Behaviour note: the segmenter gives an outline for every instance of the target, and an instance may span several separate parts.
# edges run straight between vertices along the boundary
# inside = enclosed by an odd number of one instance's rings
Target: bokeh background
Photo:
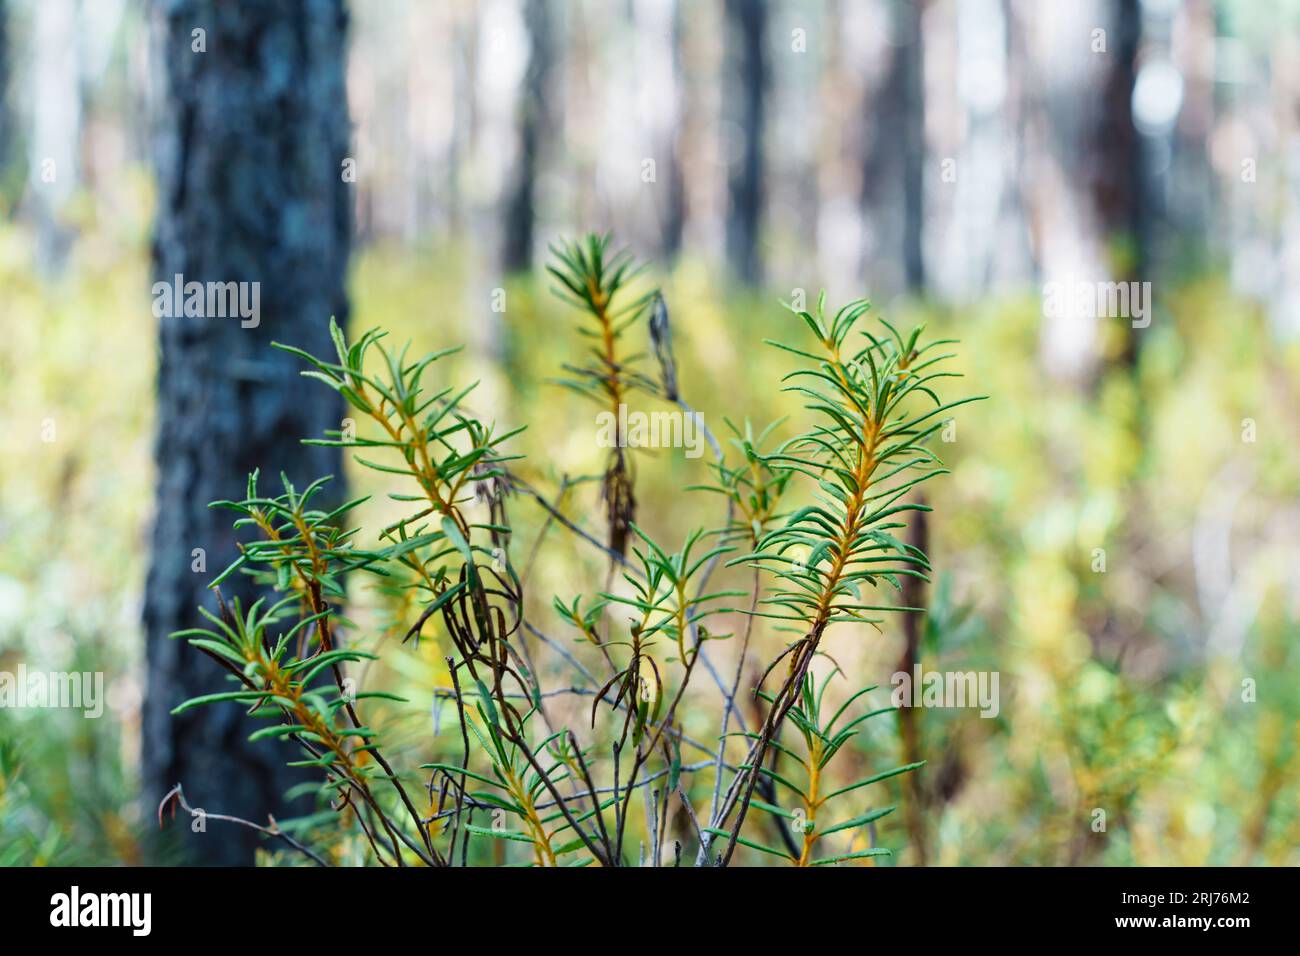
[[[964,388],[990,397],[957,413],[955,440],[939,447],[953,474],[930,485],[932,581],[920,659],[927,668],[998,670],[1002,713],[924,710],[919,721],[928,771],[879,836],[907,864],[1300,864],[1300,2],[1177,0],[824,0],[488,0],[465,2],[351,2],[345,77],[354,236],[345,279],[354,331],[381,324],[420,349],[466,342],[452,375],[482,380],[475,408],[525,432],[526,474],[549,491],[598,462],[590,408],[546,381],[580,349],[573,314],[547,291],[546,246],[560,237],[604,229],[648,263],[670,306],[683,394],[720,433],[724,417],[763,424],[799,409],[778,387],[789,362],[761,340],[801,334],[778,301],[824,289],[834,305],[865,294],[887,318],[959,337]],[[169,17],[200,16],[205,5],[92,0],[0,0],[0,667],[104,672],[107,714],[0,709],[0,863],[133,863],[175,859],[153,820],[159,796],[141,776],[146,680],[142,611],[154,521],[159,321],[150,310],[160,159],[172,97],[165,82]],[[637,466],[643,523],[667,539],[718,520],[716,500],[681,488],[706,479],[705,462],[659,452]],[[1043,306],[1050,283],[1150,282],[1151,325],[1137,329],[1125,317],[1057,316]],[[539,620],[550,596],[597,589],[599,557],[557,537],[535,570]],[[896,621],[882,634],[833,631],[831,650],[843,667],[883,685],[905,651]],[[389,680],[405,687],[443,683],[429,653],[395,651]],[[601,534],[594,484],[570,491],[573,519]],[[889,727],[862,742],[860,760],[873,766],[900,746]],[[517,506],[524,541],[544,517]],[[356,620],[382,625],[359,592]],[[349,470],[355,488],[376,491],[374,476]],[[1090,829],[1096,807],[1107,810],[1106,834]],[[324,401],[307,382],[293,401]]]

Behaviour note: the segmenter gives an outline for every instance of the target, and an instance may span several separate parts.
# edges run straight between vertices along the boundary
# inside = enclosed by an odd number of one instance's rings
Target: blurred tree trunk
[[[299,378],[300,361],[268,347],[273,338],[321,354],[331,353],[329,316],[346,319],[345,272],[352,228],[352,199],[340,173],[350,143],[344,72],[348,21],[342,0],[304,0],[296,4],[229,4],[211,0],[163,2],[167,96],[158,150],[160,197],[153,256],[157,281],[260,283],[260,315],[254,318],[161,317],[156,439],[157,507],[145,601],[147,684],[143,718],[143,800],[149,808],[175,783],[183,783],[192,806],[264,822],[268,813],[285,814],[284,790],[304,777],[283,767],[295,750],[245,739],[257,725],[234,706],[203,707],[174,718],[168,711],[190,696],[226,688],[214,663],[168,633],[201,624],[195,606],[216,604],[205,584],[237,557],[231,513],[207,508],[210,500],[242,497],[248,472],[261,468],[261,491],[276,494],[282,469],[300,488],[321,474],[343,481],[338,450],[300,446],[300,440],[340,426],[343,411],[331,394]],[[215,864],[251,863],[258,836],[245,828],[212,824],[207,834],[192,834],[187,821],[176,826],[193,860]],[[245,577],[238,575],[221,586],[227,600],[255,596]]]
[[[1133,121],[1132,100],[1141,30],[1141,14],[1137,0],[1112,0],[1110,12],[1111,32],[1108,39],[1111,55],[1101,60],[1105,67],[1098,98],[1091,103],[1091,122],[1087,141],[1080,157],[1086,165],[1081,170],[1104,231],[1122,246],[1119,274],[1142,270],[1136,266],[1144,260],[1146,252],[1143,243],[1142,213],[1144,205],[1141,140]]]
[[[7,0],[0,0],[0,211],[7,216],[10,200],[8,193],[12,149],[13,126],[9,107],[8,88],[10,69],[8,41],[8,17]]]
[[[1141,33],[1141,12],[1138,0],[1111,0],[1112,55],[1106,59],[1107,68],[1101,85],[1100,96],[1094,103],[1089,141],[1083,155],[1088,166],[1082,170],[1108,250],[1111,270],[1116,281],[1149,281],[1149,213],[1151,206],[1143,158],[1142,139],[1134,123],[1132,103]],[[1135,361],[1140,330],[1128,329],[1121,360],[1128,365]]]
[[[1149,280],[1149,221],[1153,195],[1145,165],[1142,137],[1134,124],[1132,100],[1142,28],[1139,0],[1091,0],[1057,9],[1025,7],[1034,23],[1024,28],[1028,93],[1026,172],[1022,177],[1044,285]],[[1142,330],[1133,330],[1124,317],[1075,316],[1067,310],[1045,312],[1041,332],[1043,362],[1049,376],[1082,385],[1094,380],[1102,350],[1102,322],[1125,322],[1124,343],[1119,362],[1132,362]]]
[[[682,89],[679,80],[676,88],[677,104],[676,121],[669,133],[668,152],[668,193],[660,251],[665,262],[672,263],[681,250],[686,218],[686,195],[682,156],[681,133],[686,124],[687,93]],[[680,0],[672,5],[671,53],[673,77],[679,78],[684,75],[682,48],[685,11]]]
[[[1206,271],[1216,266],[1210,258],[1211,246],[1221,237],[1215,227],[1215,215],[1225,199],[1212,163],[1213,133],[1216,117],[1215,47],[1220,30],[1216,20],[1216,9],[1211,0],[1192,0],[1177,12],[1165,32],[1165,41],[1173,47],[1175,63],[1185,82],[1181,109],[1171,134],[1172,154],[1168,171],[1155,176],[1152,163],[1147,163],[1149,195],[1160,198],[1153,213],[1156,224],[1149,239],[1152,257],[1165,238],[1172,238],[1178,267]],[[1174,30],[1183,38],[1175,46],[1171,40]]]
[[[726,0],[728,74],[726,95],[729,118],[739,132],[739,142],[730,160],[728,183],[729,207],[726,222],[726,245],[728,262],[736,276],[750,284],[761,282],[761,261],[758,248],[764,192],[763,146],[765,122],[765,92],[769,68],[766,55],[767,9],[766,0]]]
[[[519,153],[515,176],[506,205],[503,244],[502,266],[509,273],[531,268],[535,237],[535,189],[540,161],[542,131],[551,125],[549,88],[551,70],[555,54],[551,5],[551,0],[527,0],[524,13],[525,26],[530,40],[530,51],[519,103]]]
[[[455,17],[451,44],[452,64],[452,118],[446,163],[445,198],[448,209],[448,231],[451,236],[460,235],[469,227],[464,190],[466,159],[471,154],[476,117],[476,100],[474,94],[475,51],[478,40],[477,20],[474,11]]]
[[[870,129],[862,196],[881,261],[901,263],[900,285],[907,291],[918,294],[926,283],[922,242],[925,139],[924,84],[921,22],[924,2],[896,1],[891,4],[891,57],[882,86],[868,103]],[[878,283],[880,268],[872,268],[867,273]]]
[[[33,9],[28,70],[23,90],[30,91],[27,119],[28,173],[24,206],[36,226],[37,264],[43,273],[52,277],[63,270],[77,233],[63,213],[79,185],[82,131],[84,122],[81,65],[78,53],[79,10],[73,0],[45,0]]]

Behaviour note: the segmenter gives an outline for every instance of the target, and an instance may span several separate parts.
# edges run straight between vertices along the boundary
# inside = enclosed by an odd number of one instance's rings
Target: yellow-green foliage
[[[1300,863],[1300,706],[1300,614],[1283,588],[1295,565],[1296,493],[1300,482],[1300,346],[1278,342],[1261,312],[1213,275],[1168,288],[1133,369],[1105,364],[1095,381],[1076,386],[1049,380],[1038,361],[1041,317],[1036,296],[1004,297],[948,314],[889,316],[963,341],[956,367],[988,401],[958,409],[954,442],[937,447],[954,474],[932,487],[931,558],[982,626],[959,644],[942,632],[922,651],[924,667],[971,661],[1002,672],[1002,714],[920,712],[933,786],[945,740],[960,741],[950,790],[934,797],[927,823],[935,861],[949,863]],[[13,783],[13,760],[0,763],[0,834],[28,860],[69,859],[35,839],[55,819],[64,833],[93,832],[80,861],[139,858],[141,811],[131,787],[140,681],[138,607],[151,498],[150,441],[155,322],[149,311],[146,254],[142,243],[84,242],[62,278],[40,278],[18,228],[0,228],[0,294],[5,342],[0,367],[0,668],[51,648],[105,670],[122,738],[0,712],[0,735],[23,750],[23,786]],[[467,342],[470,348],[448,361],[447,381],[484,380],[471,404],[505,430],[528,423],[512,449],[526,455],[528,474],[554,493],[567,472],[598,472],[600,452],[589,439],[594,412],[580,397],[545,383],[572,354],[575,317],[540,277],[507,282],[504,313],[492,313],[487,282],[480,298],[464,292],[470,253],[451,247],[417,252],[377,248],[359,254],[352,281],[355,330],[382,325],[417,352]],[[779,353],[754,344],[790,329],[775,296],[724,296],[705,263],[689,260],[661,280],[672,314],[681,389],[694,407],[764,424],[789,411],[773,384],[788,367]],[[637,496],[648,534],[679,541],[687,528],[719,524],[718,497],[677,490],[709,481],[708,460],[654,451],[637,456]],[[576,594],[602,565],[598,554],[558,535],[531,574],[531,595]],[[1229,580],[1198,578],[1195,553],[1198,522],[1231,513]],[[887,640],[867,649],[832,643],[840,667],[885,682],[902,648],[897,622],[887,622]],[[386,658],[392,688],[446,684],[446,669],[435,656],[406,651]],[[860,770],[893,766],[894,742],[877,734],[843,757]],[[393,609],[352,581],[358,626],[385,620]],[[594,484],[568,490],[571,516],[599,515]],[[90,752],[113,770],[92,790],[74,769]],[[348,476],[358,494],[380,490],[377,476],[354,467]],[[428,733],[428,720],[408,719],[389,728],[412,741]],[[524,541],[545,517],[512,504]],[[687,734],[715,734],[713,721],[683,712]],[[796,414],[777,438],[789,437],[807,423]],[[744,585],[744,573],[732,570],[719,586]],[[1106,811],[1106,832],[1090,827],[1097,809]],[[54,442],[41,441],[46,418],[54,422]],[[1255,702],[1242,701],[1247,679],[1254,681]]]

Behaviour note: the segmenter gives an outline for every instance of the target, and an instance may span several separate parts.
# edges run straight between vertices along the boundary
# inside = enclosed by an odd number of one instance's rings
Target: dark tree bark
[[[345,272],[352,228],[351,198],[340,171],[350,143],[344,74],[347,20],[342,0],[237,4],[208,0],[163,1],[167,98],[159,146],[160,204],[153,254],[157,281],[260,283],[259,317],[161,317],[156,447],[157,507],[145,601],[147,684],[143,718],[143,801],[150,806],[179,781],[193,806],[265,822],[267,813],[286,814],[284,790],[303,777],[283,767],[295,751],[245,739],[257,725],[233,705],[198,708],[174,718],[168,712],[187,697],[227,688],[216,665],[170,632],[202,623],[194,608],[216,605],[206,583],[237,557],[231,513],[207,508],[208,501],[242,497],[248,472],[261,468],[261,491],[278,494],[282,469],[299,488],[320,475],[342,476],[338,450],[301,446],[299,440],[339,426],[344,413],[332,394],[299,378],[300,361],[268,347],[272,339],[329,355],[329,316],[346,319]],[[212,824],[204,835],[177,821],[191,859],[212,864],[250,863],[257,836],[244,828]],[[221,586],[227,600],[255,597],[245,577],[237,574]],[[192,571],[197,548],[203,548],[207,572]],[[194,52],[194,30],[204,30],[205,52]]]
[[[681,249],[686,220],[686,190],[684,178],[681,141],[682,131],[688,124],[687,111],[690,100],[687,92],[678,86],[677,97],[679,110],[676,125],[669,135],[667,146],[668,167],[667,200],[665,205],[660,253],[663,260],[669,264],[673,263]],[[685,76],[684,60],[682,50],[685,12],[679,0],[673,4],[671,43],[674,75],[680,78]]]
[[[1149,279],[1151,214],[1154,209],[1153,184],[1147,170],[1143,136],[1135,126],[1132,105],[1142,33],[1142,12],[1138,0],[1090,0],[1088,21],[1097,23],[1087,36],[1058,38],[1025,63],[1032,73],[1028,78],[1029,134],[1026,139],[1041,145],[1027,157],[1034,171],[1021,179],[1030,191],[1028,204],[1040,263],[1047,281],[1072,280],[1080,273],[1091,281],[1137,281]],[[1052,374],[1095,385],[1100,381],[1094,350],[1077,348],[1065,321],[1044,316],[1043,353]],[[1123,351],[1116,357],[1119,366],[1132,365],[1144,331],[1126,327]]]
[[[1112,49],[1098,99],[1093,103],[1091,135],[1086,152],[1087,166],[1083,172],[1101,228],[1112,249],[1120,250],[1111,268],[1119,281],[1140,281],[1148,276],[1150,203],[1141,135],[1133,122],[1132,99],[1137,72],[1137,58],[1141,37],[1141,13],[1138,0],[1111,0]],[[1131,366],[1136,358],[1140,331],[1130,328],[1120,360]]]
[[[923,246],[923,180],[925,156],[923,54],[921,22],[924,0],[895,0],[891,5],[893,48],[882,88],[876,91],[867,105],[870,135],[863,186],[863,203],[878,232],[891,247],[887,258],[900,257],[902,286],[909,292],[919,293],[925,286]]]
[[[14,129],[9,105],[8,86],[10,71],[10,61],[8,37],[8,8],[7,0],[0,0],[0,210],[7,215],[9,206],[12,200],[9,194],[10,182],[15,174],[10,164],[16,153],[13,144]]]
[[[531,45],[519,108],[519,159],[506,207],[502,261],[504,269],[510,273],[531,268],[535,237],[535,188],[540,162],[542,130],[550,125],[549,92],[551,68],[554,59],[553,12],[549,8],[554,0],[527,0],[524,17]]]
[[[765,95],[768,76],[766,41],[768,12],[766,0],[726,0],[728,83],[727,101],[729,117],[740,131],[740,143],[731,160],[728,178],[729,208],[726,223],[726,245],[728,261],[735,275],[751,285],[762,280],[762,263],[758,248],[764,198],[763,179],[764,175],[763,146],[765,126]]]
[[[8,41],[8,17],[7,0],[0,0],[0,163],[5,159],[9,150],[10,134],[8,100],[9,60]]]
[[[1132,111],[1132,98],[1137,69],[1136,65],[1141,33],[1141,14],[1137,0],[1113,0],[1111,7],[1111,55],[1102,61],[1106,66],[1098,98],[1090,104],[1091,127],[1083,156],[1087,164],[1081,170],[1103,229],[1129,247],[1129,254],[1118,271],[1127,279],[1130,273],[1140,274],[1146,255],[1141,137],[1135,126]]]

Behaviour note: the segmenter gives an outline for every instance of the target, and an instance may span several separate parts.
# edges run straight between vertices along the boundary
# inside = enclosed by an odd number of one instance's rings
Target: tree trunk
[[[17,152],[14,145],[14,136],[16,129],[11,111],[8,88],[11,69],[11,61],[9,47],[9,13],[7,0],[0,0],[0,214],[8,218],[12,207],[21,191],[20,185],[16,180],[16,164]]]
[[[684,179],[681,138],[681,131],[687,124],[686,111],[689,95],[683,88],[679,78],[676,93],[677,99],[676,121],[668,135],[667,153],[668,159],[668,192],[660,250],[661,257],[668,265],[674,263],[682,247],[686,218],[686,191]],[[681,1],[673,2],[671,35],[670,39],[673,75],[678,78],[685,76],[682,52],[684,12]]]
[[[1019,178],[1025,187],[1044,289],[1052,285],[1148,279],[1148,232],[1152,198],[1145,170],[1142,138],[1133,122],[1132,101],[1143,18],[1138,0],[1090,0],[1086,3],[1033,8],[1027,35],[1029,102],[1025,174]],[[1045,310],[1041,333],[1041,356],[1048,376],[1082,386],[1097,381],[1103,322],[1125,322],[1125,347],[1118,361],[1131,364],[1142,331],[1127,325],[1127,317],[1077,316],[1069,310]]]
[[[202,624],[195,608],[216,605],[206,583],[237,557],[231,512],[207,508],[209,500],[243,498],[247,473],[261,468],[261,492],[279,494],[281,470],[300,488],[319,475],[335,475],[334,500],[342,495],[341,457],[336,449],[300,446],[300,439],[341,427],[342,407],[331,393],[300,378],[301,361],[270,348],[272,339],[330,355],[329,318],[346,319],[345,271],[352,227],[351,198],[341,172],[350,140],[344,75],[347,23],[343,0],[300,0],[296,3],[231,4],[210,0],[163,2],[168,90],[159,149],[160,198],[153,257],[158,282],[243,282],[247,302],[261,307],[232,317],[184,316],[178,302],[170,316],[160,316],[156,515],[144,605],[147,681],[143,720],[143,797],[150,808],[178,781],[194,807],[259,821],[304,809],[285,805],[284,790],[304,777],[283,767],[293,749],[245,739],[257,725],[232,704],[199,708],[174,718],[169,711],[189,696],[227,689],[216,665],[170,632]],[[190,858],[208,864],[250,863],[259,838],[247,828],[212,823],[205,834],[177,822]],[[221,585],[226,598],[255,599],[246,577],[237,574]]]
[[[925,284],[923,245],[923,185],[925,146],[922,23],[923,3],[897,0],[891,6],[892,51],[881,89],[874,92],[868,106],[871,135],[866,159],[862,200],[875,237],[867,273],[871,288],[899,286],[912,294],[921,293]],[[895,261],[901,265],[898,275],[882,275]]]
[[[767,13],[766,0],[726,0],[728,77],[727,113],[739,131],[740,143],[731,159],[728,179],[729,207],[726,223],[726,244],[728,261],[735,275],[751,285],[761,281],[761,262],[758,247],[763,201],[763,145],[765,121],[765,90],[768,72],[766,49]]]
[[[504,228],[502,264],[507,273],[531,269],[535,238],[535,188],[540,162],[542,129],[554,124],[549,115],[549,95],[550,75],[554,52],[551,0],[527,0],[524,16],[530,43],[530,51],[519,103],[519,153],[515,177],[507,204]]]
[[[24,117],[28,124],[25,144],[28,154],[28,174],[23,207],[35,225],[36,263],[46,277],[57,277],[63,270],[76,237],[76,230],[64,213],[81,183],[81,146],[84,115],[81,63],[77,53],[78,6],[70,0],[51,0],[33,6],[27,72],[22,88],[31,100]]]
[[[1113,0],[1111,10],[1113,48],[1098,100],[1093,107],[1093,123],[1085,173],[1095,209],[1109,247],[1113,250],[1111,270],[1117,280],[1127,282],[1148,279],[1150,206],[1142,141],[1133,119],[1132,104],[1141,34],[1141,13],[1138,0]],[[1131,366],[1136,359],[1140,330],[1127,329],[1121,361]]]

